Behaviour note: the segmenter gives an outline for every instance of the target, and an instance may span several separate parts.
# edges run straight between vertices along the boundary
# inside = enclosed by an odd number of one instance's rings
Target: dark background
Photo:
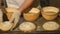
[[[59,8],[60,8],[60,0],[40,0],[40,3],[42,7],[47,6],[55,6]]]

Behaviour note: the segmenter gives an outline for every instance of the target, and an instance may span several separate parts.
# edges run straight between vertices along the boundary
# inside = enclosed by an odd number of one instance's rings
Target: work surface
[[[46,20],[42,17],[39,17],[36,21],[32,22],[34,23],[40,28],[36,28],[38,29],[34,32],[29,32],[31,33],[25,32],[27,33],[19,31],[18,27],[20,23],[25,22],[27,22],[22,18],[21,18],[19,23],[17,24],[16,28],[12,31],[4,32],[0,31],[0,34],[32,34],[43,33],[60,33],[60,29],[56,31],[45,31],[42,27],[42,25],[46,22],[48,21]],[[60,17],[58,17],[54,20],[52,20],[60,24]]]

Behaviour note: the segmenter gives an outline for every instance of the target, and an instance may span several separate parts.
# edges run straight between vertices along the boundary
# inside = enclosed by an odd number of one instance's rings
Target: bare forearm
[[[20,8],[19,6],[19,11],[21,11],[21,12],[27,8],[32,4],[33,0],[25,0],[23,4],[22,4]]]

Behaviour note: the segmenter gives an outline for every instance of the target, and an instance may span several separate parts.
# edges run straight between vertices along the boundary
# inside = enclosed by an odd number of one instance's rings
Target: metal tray
[[[46,20],[42,17],[39,17],[36,21],[32,22],[35,23],[37,26],[37,30],[33,32],[28,32],[24,33],[26,32],[21,32],[18,28],[18,26],[21,24],[19,23],[26,22],[26,19],[25,21],[23,17],[22,16],[19,22],[16,27],[15,27],[13,31],[8,31],[6,32],[0,31],[1,34],[31,34],[44,33],[60,33],[60,27],[58,30],[54,31],[47,31],[42,28],[42,25],[46,22],[48,21]],[[60,17],[58,17],[54,20],[51,21],[54,21],[60,24]]]

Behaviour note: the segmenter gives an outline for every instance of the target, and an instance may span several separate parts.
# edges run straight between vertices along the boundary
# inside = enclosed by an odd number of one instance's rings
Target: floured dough
[[[33,8],[28,12],[31,13],[40,13],[40,10],[37,8]]]
[[[21,31],[28,32],[32,31],[36,29],[36,25],[30,22],[24,22],[20,24],[19,28]]]
[[[54,22],[47,22],[43,24],[43,28],[46,30],[55,30],[59,29],[60,25],[58,23]]]
[[[2,22],[1,30],[3,31],[7,31],[11,29],[13,24],[7,21],[3,23]]]

